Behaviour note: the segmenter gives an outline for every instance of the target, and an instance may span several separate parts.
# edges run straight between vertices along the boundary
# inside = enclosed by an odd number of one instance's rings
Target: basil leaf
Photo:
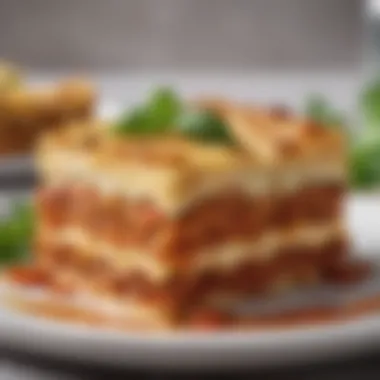
[[[361,95],[360,102],[360,107],[362,114],[364,123],[366,128],[373,128],[377,129],[380,128],[380,79],[378,79],[364,89]]]
[[[6,264],[25,259],[27,255],[33,235],[34,229],[34,213],[30,204],[17,204],[13,207],[12,211],[8,217],[0,222],[0,263]]]
[[[370,188],[380,184],[380,133],[376,134],[370,133],[356,143],[353,147],[350,153],[350,168],[351,184],[357,188]]]
[[[179,132],[185,136],[206,142],[222,143],[233,144],[233,140],[224,122],[214,114],[207,110],[189,110],[182,115],[178,121],[177,124]]]
[[[121,117],[116,123],[114,127],[115,132],[126,135],[155,135],[165,133],[173,129],[176,120],[181,112],[182,108],[181,101],[175,92],[168,88],[160,88],[151,93],[146,103],[136,107],[131,111],[124,114]]]
[[[346,124],[345,120],[341,113],[330,104],[326,98],[321,95],[311,95],[307,100],[305,106],[305,113],[308,118],[327,127],[336,126],[342,126]]]
[[[146,110],[142,107],[137,107],[130,112],[124,113],[116,123],[113,129],[116,133],[128,135],[129,134],[149,134],[154,132],[153,127],[150,123]]]
[[[182,111],[182,103],[179,97],[172,89],[163,87],[156,90],[152,93],[147,102],[146,107],[147,116],[150,121],[150,123],[155,125],[158,130],[165,131],[173,127],[175,122],[179,116]]]

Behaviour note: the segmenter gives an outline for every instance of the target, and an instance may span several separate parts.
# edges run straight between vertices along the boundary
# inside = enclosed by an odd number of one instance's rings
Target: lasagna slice
[[[45,135],[39,147],[37,157],[41,183],[37,195],[36,263],[51,273],[56,287],[70,289],[75,293],[111,299],[129,306],[134,313],[167,323],[179,322],[198,307],[242,300],[248,297],[321,281],[346,257],[347,245],[341,210],[346,178],[344,142],[337,130],[324,128],[310,122],[267,110],[226,103],[216,111],[225,120],[236,143],[231,146],[204,143],[175,135],[159,137],[118,137],[97,124],[88,128],[78,125]]]

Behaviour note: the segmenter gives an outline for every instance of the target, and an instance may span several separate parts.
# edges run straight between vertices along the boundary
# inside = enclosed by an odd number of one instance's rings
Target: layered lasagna
[[[223,119],[234,141],[231,145],[207,143],[174,134],[162,136],[116,136],[104,126],[94,125],[86,129],[80,124],[45,135],[36,154],[41,178],[37,196],[37,233],[35,245],[36,264],[52,274],[55,288],[100,299],[113,300],[127,307],[133,315],[171,324],[184,320],[195,309],[209,305],[225,305],[257,295],[263,295],[322,281],[347,259],[347,240],[342,218],[342,203],[346,185],[345,143],[338,129],[325,127],[276,109],[264,109],[220,101],[216,107],[202,103],[199,107],[209,107]]]
[[[23,80],[17,70],[7,65],[0,65],[0,154],[9,154],[30,153],[39,135],[47,130],[57,128],[71,121],[87,119],[92,113],[95,98],[93,86],[84,80],[67,80],[51,86],[31,86]]]

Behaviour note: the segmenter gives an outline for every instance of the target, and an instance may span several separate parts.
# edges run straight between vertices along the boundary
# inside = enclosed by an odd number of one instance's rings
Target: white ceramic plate
[[[363,317],[354,321],[335,324],[304,327],[272,331],[248,332],[212,332],[208,333],[194,332],[187,332],[143,334],[121,332],[63,323],[25,315],[0,306],[0,339],[8,345],[35,353],[91,363],[95,362],[108,365],[177,368],[210,368],[256,366],[321,360],[329,358],[357,353],[358,351],[380,347],[380,316]],[[355,244],[362,253],[373,255],[380,251],[380,198],[363,196],[351,199],[348,206],[348,221]]]

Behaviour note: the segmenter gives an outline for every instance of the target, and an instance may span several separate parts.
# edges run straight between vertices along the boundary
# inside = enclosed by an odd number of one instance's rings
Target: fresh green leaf
[[[151,128],[146,110],[142,106],[134,108],[131,112],[124,113],[116,123],[115,122],[114,131],[119,134],[147,134],[152,133]]]
[[[380,134],[370,133],[356,143],[352,148],[350,155],[350,168],[351,184],[357,188],[371,188],[380,183]]]
[[[307,100],[305,106],[305,114],[311,119],[325,126],[342,126],[346,124],[344,118],[339,111],[332,106],[324,96],[320,95],[311,95]]]
[[[232,144],[233,141],[228,131],[228,129],[221,119],[211,112],[206,110],[189,110],[183,114],[177,122],[178,128],[180,133],[191,138],[201,140],[207,142],[223,143]]]
[[[182,103],[179,97],[173,90],[169,88],[163,87],[164,88],[159,88],[152,92],[147,102],[146,106],[146,110],[149,118],[152,124],[156,125],[160,129],[165,130],[171,128],[179,116],[182,110]]]
[[[192,138],[199,139],[206,142],[227,143],[231,143],[232,141],[225,124],[215,115],[209,111],[203,110],[189,110],[184,108],[181,99],[172,89],[165,87],[154,90],[145,103],[137,107],[130,112],[123,115],[117,122],[114,127],[115,132],[126,135],[154,135],[166,133],[179,133]]]
[[[364,89],[361,95],[360,102],[360,108],[363,118],[364,123],[366,128],[380,128],[380,79],[378,79]]]
[[[159,88],[151,94],[146,103],[136,107],[131,111],[124,114],[121,117],[116,123],[114,129],[116,133],[127,135],[155,135],[165,133],[171,130],[182,109],[181,101],[175,92],[168,88]]]
[[[27,204],[15,204],[9,216],[0,222],[0,263],[5,264],[21,260],[25,258],[33,235],[34,225],[34,215],[32,207]]]

